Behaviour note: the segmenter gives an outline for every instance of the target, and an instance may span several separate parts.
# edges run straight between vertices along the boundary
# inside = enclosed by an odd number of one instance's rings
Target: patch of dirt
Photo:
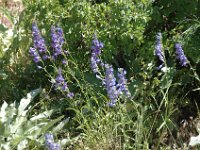
[[[19,15],[23,10],[24,9],[23,4],[21,0],[0,0],[0,7],[4,8],[2,9],[7,9],[13,17],[15,17]],[[4,12],[0,9],[0,24],[3,24],[5,27],[10,28],[13,26],[12,23]]]

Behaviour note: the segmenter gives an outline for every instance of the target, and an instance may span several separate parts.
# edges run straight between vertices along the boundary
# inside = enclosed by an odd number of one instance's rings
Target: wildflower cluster
[[[162,51],[162,37],[161,33],[158,33],[156,37],[156,43],[155,50],[155,54],[162,63],[159,67],[157,67],[159,71],[164,65],[164,55]],[[181,44],[177,44],[179,43],[175,44],[176,54],[176,58],[179,62],[181,66],[187,66],[187,59],[182,48]]]
[[[116,85],[116,79],[113,72],[113,67],[111,65],[105,64],[105,68],[106,70],[104,83],[105,83],[106,88],[109,99],[110,97],[111,102],[109,102],[109,106],[111,107],[115,106],[118,98],[119,93],[118,92]]]
[[[33,35],[34,47],[31,47],[29,53],[30,51],[30,55],[34,57],[33,60],[36,63],[41,62],[39,61],[45,60],[51,58],[51,60],[56,60],[56,59],[58,56],[63,54],[63,49],[62,48],[65,40],[64,39],[63,31],[62,28],[57,27],[53,26],[51,28],[51,41],[52,41],[51,45],[53,49],[53,52],[51,52],[47,51],[47,50],[44,39],[43,39],[37,26],[36,23],[33,23],[32,30]],[[58,89],[64,92],[67,92],[67,97],[72,98],[74,94],[70,92],[66,82],[62,74],[62,69],[58,66],[59,69],[56,70],[58,70],[58,74],[53,83],[54,83],[55,89]],[[66,64],[66,60],[64,59],[60,62],[62,62],[62,64]],[[37,65],[38,68],[42,68],[41,67]],[[52,55],[53,56],[49,56],[51,53]],[[64,51],[65,54],[67,52],[65,51]],[[41,58],[42,55],[42,60]],[[48,55],[46,54],[50,54]]]
[[[105,86],[107,93],[108,96],[111,101],[107,104],[111,107],[114,107],[120,95],[125,95],[126,97],[130,97],[131,94],[130,93],[128,89],[127,83],[127,79],[125,78],[126,72],[123,68],[118,69],[118,76],[119,80],[117,83],[117,81],[114,74],[114,70],[112,66],[112,65],[107,64],[102,62],[100,59],[101,50],[103,47],[103,43],[98,40],[95,35],[93,40],[91,50],[92,50],[91,61],[91,68],[96,75],[97,78],[102,80]],[[98,64],[99,65],[101,65],[101,67],[105,68],[105,79],[102,77],[100,77],[100,73],[98,76],[99,70]]]
[[[57,90],[58,89],[64,92],[67,92],[67,97],[71,98],[75,95],[71,92],[69,92],[69,89],[67,83],[64,78],[62,74],[62,71],[59,67],[57,78],[56,76],[54,86]]]
[[[181,66],[186,66],[187,64],[187,59],[185,55],[181,45],[179,44],[175,44],[176,52],[176,59],[178,59],[180,63]]]
[[[164,62],[164,56],[162,50],[162,37],[161,33],[158,33],[156,37],[156,43],[155,50],[155,54],[159,59],[161,62]]]
[[[103,43],[99,41],[96,37],[96,35],[94,35],[94,40],[93,38],[92,44],[91,51],[92,49],[91,62],[91,66],[92,70],[95,74],[98,73],[98,64],[101,64],[103,67],[103,63],[101,61],[99,57],[101,53],[101,49],[103,48]]]
[[[64,43],[64,37],[62,28],[57,27],[53,26],[51,28],[51,37],[52,43],[51,45],[54,51],[53,54],[52,58],[55,59],[60,55],[61,55],[63,51],[62,48],[62,47]]]
[[[31,47],[29,51],[31,56],[33,57],[33,61],[36,63],[40,62],[41,60],[41,58],[39,54],[36,49]]]
[[[119,80],[117,85],[118,89],[118,92],[121,94],[125,93],[123,94],[126,95],[128,97],[132,96],[131,95],[130,91],[128,90],[127,81],[126,77],[124,76],[128,73],[122,68],[118,68],[118,76]]]
[[[42,37],[38,28],[36,24],[37,23],[33,23],[32,28],[33,39],[34,43],[34,47],[31,47],[29,51],[31,56],[35,58],[33,59],[35,63],[37,63],[41,61],[41,56],[43,60],[45,60],[50,57],[48,56],[47,52],[47,48],[46,47],[44,38]]]
[[[46,146],[48,149],[49,150],[61,150],[61,146],[57,143],[54,142],[54,139],[52,134],[45,134],[45,140]]]
[[[155,54],[161,62],[161,66],[160,64],[157,68],[159,70],[163,67],[164,63],[164,56],[162,50],[162,37],[161,33],[158,33],[156,37],[156,43],[155,50]]]
[[[112,101],[107,104],[111,107],[114,107],[116,104],[117,100],[121,94],[122,95],[123,95],[127,97],[127,98],[131,96],[131,94],[129,90],[128,91],[127,81],[126,76],[125,78],[126,72],[123,68],[118,68],[118,83],[114,75],[113,69],[112,65],[106,64],[105,65],[105,71],[106,69],[104,83],[105,84],[108,96],[110,99]]]

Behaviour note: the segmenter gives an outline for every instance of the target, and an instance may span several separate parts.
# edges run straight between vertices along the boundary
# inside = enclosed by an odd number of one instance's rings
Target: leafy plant
[[[44,146],[44,134],[48,132],[50,128],[52,133],[55,133],[62,129],[64,126],[68,121],[68,119],[63,120],[64,116],[61,116],[53,120],[48,119],[52,115],[53,111],[54,110],[48,110],[38,114],[30,116],[28,115],[33,107],[30,103],[32,102],[33,98],[37,96],[41,91],[42,89],[40,88],[35,90],[34,90],[27,94],[27,97],[22,99],[21,100],[18,106],[15,102],[9,105],[8,105],[5,101],[1,107],[0,116],[0,140],[1,144],[0,148],[3,150],[9,150],[15,148],[19,150],[32,147],[33,148]],[[61,139],[63,140],[59,142],[64,145],[68,140],[65,139]],[[56,126],[54,125],[57,124]]]

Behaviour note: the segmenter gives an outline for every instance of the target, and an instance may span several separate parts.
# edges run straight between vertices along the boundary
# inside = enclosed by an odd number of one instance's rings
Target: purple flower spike
[[[60,69],[59,68],[58,75],[56,78],[56,82],[59,83],[64,82],[65,81],[63,75],[62,74],[62,70]]]
[[[63,65],[67,65],[67,61],[64,59],[63,58],[62,63]]]
[[[180,63],[181,66],[187,66],[187,59],[182,48],[181,44],[175,44],[176,52],[176,59],[178,59]]]
[[[91,67],[93,71],[95,74],[98,73],[98,65],[96,60],[98,59],[94,56],[92,56],[91,59]]]
[[[103,43],[98,40],[95,34],[94,37],[94,38],[92,42],[92,47],[91,48],[93,53],[97,54],[95,55],[100,55],[101,54],[101,50],[103,47]]]
[[[100,42],[97,38],[95,34],[92,42],[91,53],[91,68],[94,73],[95,73],[96,77],[96,78],[101,80],[103,85],[105,85],[105,86],[107,93],[108,96],[110,100],[108,104],[109,107],[115,107],[118,99],[120,95],[123,95],[130,98],[131,94],[128,89],[127,82],[127,80],[125,76],[126,75],[126,71],[123,69],[119,69],[118,76],[119,80],[117,85],[116,83],[116,79],[114,75],[114,71],[112,65],[107,64],[103,62],[102,61],[100,58],[103,46],[104,46],[102,42]],[[99,70],[99,66],[100,66],[105,69],[105,79],[102,75]]]
[[[33,48],[31,47],[29,51],[31,56],[34,57],[33,60],[36,63],[40,62],[42,59],[45,60],[49,58],[47,54],[47,50],[44,39],[41,35],[39,30],[36,24],[37,23],[33,23],[32,27],[32,31],[33,37],[34,46]]]
[[[109,102],[108,105],[110,107],[115,107],[116,106],[116,102]]]
[[[156,43],[155,50],[155,54],[159,59],[161,62],[164,62],[164,56],[162,50],[162,37],[161,33],[158,33],[156,37]]]
[[[118,89],[118,91],[120,94],[124,94],[123,93],[128,97],[132,96],[131,95],[130,91],[128,90],[127,81],[126,76],[125,78],[126,72],[123,68],[119,68],[118,71],[118,76],[119,80],[117,85]]]
[[[47,134],[49,133],[45,134],[45,139],[48,140],[54,141],[54,138],[52,134]]]
[[[54,58],[56,59],[59,55],[61,55],[63,51],[62,48],[62,47],[64,43],[64,37],[62,28],[57,27],[53,26],[51,28],[51,37],[52,43],[51,45],[54,50],[53,57]]]
[[[94,40],[93,38],[91,50],[92,51],[91,62],[91,67],[93,71],[95,74],[98,73],[98,64],[102,65],[103,64],[99,58],[101,53],[101,49],[103,48],[103,43],[98,40],[95,34],[94,36]]]
[[[116,85],[116,79],[114,75],[112,66],[107,64],[105,64],[106,73],[106,77],[104,81],[106,88],[108,96],[111,100],[111,103],[110,101],[109,106],[115,106],[116,103],[118,98],[119,93],[118,92]]]
[[[45,140],[46,146],[48,149],[49,150],[61,150],[61,146],[57,143],[54,143],[54,139],[52,134],[45,134]]]
[[[49,56],[45,54],[42,56],[43,60],[45,60],[49,59]]]
[[[34,48],[38,50],[40,54],[45,53],[46,53],[47,50],[46,47],[44,39],[41,35],[39,30],[36,24],[37,23],[33,23],[32,27],[32,31],[34,43]]]
[[[74,93],[70,92],[67,94],[68,99],[69,98],[73,98],[74,97]]]
[[[33,57],[33,61],[36,63],[40,62],[41,60],[40,56],[36,49],[31,47],[29,51],[30,55]]]
[[[73,93],[69,92],[69,89],[67,83],[64,78],[62,74],[62,70],[60,68],[58,71],[58,74],[56,78],[55,79],[54,87],[57,89],[59,89],[64,92],[67,92],[67,97],[71,98],[75,95]]]

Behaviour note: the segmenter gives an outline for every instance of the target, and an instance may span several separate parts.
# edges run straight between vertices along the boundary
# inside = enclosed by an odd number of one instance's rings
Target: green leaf
[[[34,97],[38,95],[42,90],[43,89],[39,88],[35,90],[34,90],[29,93],[28,93],[26,98],[21,99],[20,104],[18,108],[18,115],[20,115],[25,116],[27,111],[25,111],[26,108]]]
[[[26,137],[32,140],[34,140],[38,138],[42,133],[42,131],[41,133],[42,127],[46,126],[48,123],[49,122],[44,122],[44,121],[40,123],[32,123],[31,122],[32,126],[28,128],[25,132]]]
[[[200,91],[200,88],[195,88],[197,89],[193,89],[192,91]]]
[[[3,124],[7,119],[6,114],[6,109],[8,106],[8,105],[4,100],[4,102],[1,108],[0,114],[0,118]]]
[[[19,134],[19,135],[23,133],[24,131],[23,132],[24,128],[23,130],[23,125],[26,124],[27,120],[27,117],[20,117],[18,116],[13,124],[9,125],[10,127],[10,133],[15,134]]]
[[[24,139],[26,140],[21,141],[17,146],[17,150],[22,150],[28,147],[28,140]]]
[[[60,122],[57,126],[52,129],[53,132],[56,132],[61,130],[69,121],[69,116],[68,118]]]
[[[48,118],[50,115],[51,117],[51,115],[53,112],[53,110],[48,110],[50,111],[46,111],[38,115],[33,117],[29,120],[34,121],[41,119],[46,118]]]
[[[12,138],[11,143],[12,147],[16,147],[20,142],[21,141],[25,138],[22,136],[14,136],[16,137]]]
[[[164,121],[157,130],[156,132],[158,132],[162,129],[165,124],[166,126],[166,122]]]
[[[41,131],[41,135],[43,133],[46,133],[48,129],[52,127],[53,125],[57,123],[64,118],[64,116],[60,116],[60,117],[49,122],[46,126],[42,127]]]
[[[5,129],[4,125],[0,120],[0,136],[4,136],[3,135]]]
[[[1,23],[0,26],[0,32],[4,32],[8,29],[6,28],[5,28]]]

